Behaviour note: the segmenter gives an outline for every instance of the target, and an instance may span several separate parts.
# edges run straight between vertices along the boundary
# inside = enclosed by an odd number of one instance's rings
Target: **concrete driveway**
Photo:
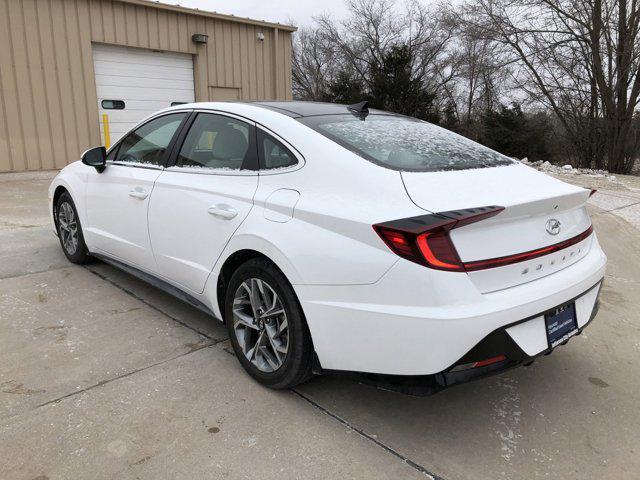
[[[333,376],[320,377],[294,391],[274,392],[261,387],[245,375],[230,350],[225,329],[198,311],[101,262],[83,268],[67,263],[48,225],[46,189],[52,174],[0,174],[0,467],[0,479],[268,478],[416,478],[473,479],[593,478],[638,479],[640,465],[640,232],[618,215],[623,208],[592,205],[596,230],[610,260],[599,317],[581,336],[530,366],[423,398],[406,397]],[[628,195],[631,209],[634,194],[614,192],[613,196]]]

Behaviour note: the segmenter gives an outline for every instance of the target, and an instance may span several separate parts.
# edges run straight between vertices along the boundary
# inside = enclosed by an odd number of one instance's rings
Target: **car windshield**
[[[408,117],[385,115],[370,115],[363,119],[352,115],[326,115],[300,118],[299,121],[346,148],[366,159],[388,168],[406,171],[435,171],[458,170],[500,166],[515,163],[512,159],[455,133],[429,123]]]

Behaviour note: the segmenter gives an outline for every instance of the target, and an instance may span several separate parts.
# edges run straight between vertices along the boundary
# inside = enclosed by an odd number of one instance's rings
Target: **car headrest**
[[[212,154],[215,158],[224,160],[241,159],[245,156],[248,146],[247,140],[242,132],[230,126],[229,128],[221,131],[217,135],[213,145]]]

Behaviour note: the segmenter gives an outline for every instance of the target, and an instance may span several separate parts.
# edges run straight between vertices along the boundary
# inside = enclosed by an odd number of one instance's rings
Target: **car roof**
[[[326,115],[353,115],[355,111],[349,110],[349,105],[333,103],[304,101],[231,101],[229,102],[198,102],[182,104],[166,108],[147,117],[144,121],[159,114],[166,114],[174,111],[198,109],[211,110],[218,110],[243,116],[256,121],[264,121],[269,117],[275,115],[275,117],[283,116],[293,119]],[[369,109],[367,115],[382,115],[402,117],[402,115],[375,109]]]
[[[347,114],[352,112],[348,110],[348,105],[343,104],[322,102],[302,101],[259,101],[250,103],[252,105],[276,111],[294,118],[323,115]],[[369,114],[376,114],[393,115],[392,113],[374,109],[369,109]]]

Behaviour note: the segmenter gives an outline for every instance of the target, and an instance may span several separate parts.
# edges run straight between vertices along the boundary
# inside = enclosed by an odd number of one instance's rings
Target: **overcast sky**
[[[312,23],[312,17],[324,13],[330,13],[336,18],[344,17],[347,11],[344,0],[219,0],[162,0],[163,3],[176,4],[187,7],[244,17],[249,17],[255,19],[288,24],[292,21],[298,26],[305,26]]]

